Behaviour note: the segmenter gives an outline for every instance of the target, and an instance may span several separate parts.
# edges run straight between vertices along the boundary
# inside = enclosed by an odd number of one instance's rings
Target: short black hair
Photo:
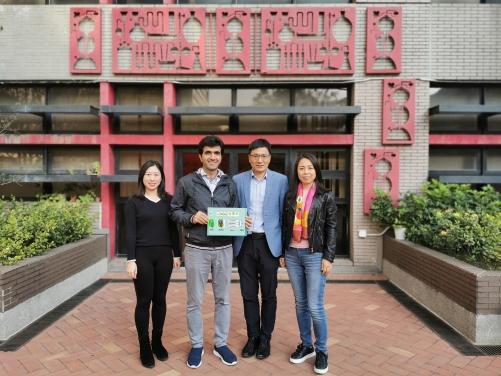
[[[315,182],[318,184],[322,185],[322,177],[320,165],[317,158],[312,154],[310,153],[302,153],[297,156],[297,158],[294,167],[294,180],[297,185],[300,181],[298,175],[298,165],[301,159],[308,159],[312,164],[315,170],[316,174]]]
[[[200,156],[201,154],[202,156],[204,147],[211,147],[220,146],[221,148],[221,154],[225,153],[224,152],[224,142],[218,137],[214,135],[210,135],[205,137],[200,141],[198,145],[198,151]]]
[[[271,144],[265,139],[256,139],[250,143],[248,148],[249,154],[255,149],[263,147],[267,148],[269,154],[271,154]]]

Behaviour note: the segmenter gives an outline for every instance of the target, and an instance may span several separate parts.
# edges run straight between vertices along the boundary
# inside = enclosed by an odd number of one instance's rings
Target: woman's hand
[[[328,275],[332,268],[332,262],[329,261],[325,259],[322,259],[321,269],[321,273],[324,275]]]
[[[284,257],[280,257],[279,260],[279,264],[281,268],[285,268],[286,266],[285,259]]]
[[[135,261],[128,261],[127,264],[126,270],[128,275],[133,279],[136,279],[137,277],[137,265]]]
[[[173,260],[173,267],[176,269],[180,268],[181,264],[181,261],[180,257],[174,257]]]

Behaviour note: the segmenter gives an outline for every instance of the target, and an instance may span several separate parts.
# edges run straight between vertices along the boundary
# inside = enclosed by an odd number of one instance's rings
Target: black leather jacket
[[[336,245],[336,233],[337,209],[333,193],[318,185],[313,199],[308,218],[308,235],[311,252],[323,252],[323,258],[331,262],[334,261]],[[296,206],[296,202],[297,190],[287,192],[284,202],[282,233],[284,252],[288,249],[291,239]]]
[[[176,190],[171,202],[172,214],[172,219],[184,227],[186,240],[189,243],[200,246],[211,247],[223,246],[232,244],[233,237],[223,236],[207,236],[207,225],[193,224],[189,220],[198,210],[207,213],[207,207],[238,207],[238,199],[235,184],[231,178],[227,175],[223,175],[212,193],[203,179],[198,173],[194,172],[183,177],[177,183]]]

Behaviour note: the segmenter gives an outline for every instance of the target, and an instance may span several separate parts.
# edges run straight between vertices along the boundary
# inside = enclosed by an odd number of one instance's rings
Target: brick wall
[[[493,4],[431,4],[424,1],[401,2],[385,1],[390,6],[401,6],[403,10],[403,36],[402,77],[416,78],[426,80],[492,80],[501,77],[501,48],[498,42],[501,34],[501,6]],[[70,75],[68,66],[69,46],[69,6],[62,5],[40,6],[0,6],[0,44],[2,51],[0,58],[0,80],[74,80],[149,81],[162,82],[166,80],[189,81],[205,80],[234,81],[233,77],[197,76],[114,76],[111,72],[111,5],[102,5],[103,12],[102,45],[103,75]],[[365,74],[365,23],[367,6],[381,6],[380,2],[366,3],[359,0],[358,4],[335,4],[334,6],[357,7],[356,44],[356,58],[355,73],[350,79],[361,80],[367,78]],[[309,80],[346,80],[347,76],[294,76],[294,81]],[[279,76],[248,76],[244,80],[284,80]],[[207,10],[214,10],[215,6],[206,6]]]
[[[0,312],[4,312],[8,310],[48,288],[85,269],[100,260],[106,257],[106,248],[107,236],[93,236],[78,242],[59,247],[43,255],[24,260],[17,264],[12,266],[0,266]]]
[[[501,272],[491,271],[486,271],[430,249],[407,242],[398,241],[385,235],[383,243],[384,258],[402,270],[443,294],[467,310],[477,315],[501,314]]]

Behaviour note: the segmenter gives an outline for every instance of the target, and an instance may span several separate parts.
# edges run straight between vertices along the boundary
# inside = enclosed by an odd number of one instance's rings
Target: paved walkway
[[[239,364],[233,367],[224,366],[212,353],[213,300],[210,285],[206,290],[206,299],[204,307],[206,352],[201,369],[191,370],[185,366],[186,355],[190,347],[187,335],[185,311],[186,292],[184,282],[172,282],[168,291],[168,310],[163,339],[171,357],[165,362],[157,362],[154,369],[148,370],[139,365],[138,346],[132,314],[135,302],[132,282],[118,280],[109,283],[15,352],[0,352],[0,375],[161,375],[166,376],[189,375],[312,375],[313,359],[299,365],[289,364],[288,357],[298,343],[298,336],[291,285],[281,282],[278,288],[279,306],[271,356],[263,361],[239,358]],[[501,375],[501,356],[464,356],[459,354],[377,284],[364,284],[337,283],[326,286],[326,307],[329,319],[329,375]],[[239,353],[246,340],[242,303],[238,284],[232,284],[232,318],[229,346]]]

